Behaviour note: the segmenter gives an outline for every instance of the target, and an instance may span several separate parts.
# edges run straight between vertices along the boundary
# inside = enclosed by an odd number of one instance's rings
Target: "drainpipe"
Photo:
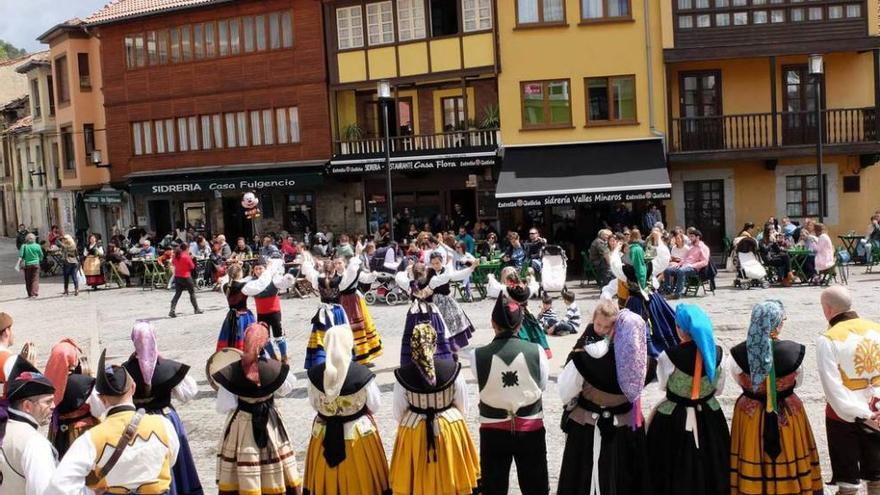
[[[645,41],[648,90],[649,120],[649,129],[652,135],[663,138],[664,142],[664,150],[665,148],[665,134],[656,129],[656,125],[654,97],[653,60],[653,47],[650,16],[650,0],[643,0],[644,16],[644,24],[646,40]]]

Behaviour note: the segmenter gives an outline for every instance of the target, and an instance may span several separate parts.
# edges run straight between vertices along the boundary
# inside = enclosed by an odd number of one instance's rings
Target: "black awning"
[[[201,172],[195,171],[185,173],[132,177],[129,184],[130,192],[140,194],[162,194],[223,191],[267,191],[275,189],[299,189],[316,187],[323,183],[323,167],[280,169],[226,172],[217,170]]]
[[[671,199],[671,189],[661,139],[602,143],[506,148],[496,190],[496,197],[499,208],[529,206],[562,205],[641,200],[660,200]]]

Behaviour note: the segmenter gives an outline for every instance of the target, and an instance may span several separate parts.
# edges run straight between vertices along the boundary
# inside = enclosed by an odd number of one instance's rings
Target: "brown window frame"
[[[69,104],[71,96],[70,94],[69,77],[69,69],[66,55],[61,56],[56,58],[54,62],[55,68],[55,83],[57,87],[57,99],[58,106],[65,106]]]
[[[61,147],[62,171],[65,177],[75,176],[76,170],[75,143],[73,137],[73,128],[69,125],[60,127],[60,137],[59,146]]]
[[[89,54],[86,52],[78,52],[77,55],[78,77],[79,81],[79,90],[85,92],[90,92],[92,89],[90,74],[90,65]]]
[[[598,127],[624,125],[638,125],[638,108],[636,78],[635,74],[621,74],[623,75],[600,76],[594,76],[584,77],[585,109],[586,127]],[[613,91],[612,80],[628,79],[632,80],[633,88],[633,105],[635,114],[632,119],[622,119],[614,115],[613,96]],[[601,79],[606,80],[607,84],[606,88],[609,106],[608,110],[609,120],[593,120],[590,118],[589,81]]]
[[[828,177],[826,173],[822,175],[821,184],[816,188],[811,188],[807,186],[807,178],[815,178],[815,174],[794,174],[785,176],[786,205],[785,209],[787,216],[794,218],[806,218],[818,216],[828,216]],[[799,191],[801,195],[800,201],[796,202],[788,202],[788,192]],[[808,201],[807,196],[810,190],[815,190],[819,193],[820,199],[816,201]],[[823,210],[820,214],[808,212],[809,204],[817,204],[817,210],[821,204]],[[801,215],[793,214],[788,214],[788,209],[789,205],[798,205]],[[796,189],[789,188],[789,179],[797,179],[800,183],[800,187]],[[824,196],[827,200],[822,202],[820,198]]]
[[[573,128],[572,107],[572,87],[570,78],[560,78],[556,79],[530,80],[520,82],[521,121],[521,130],[569,129]],[[568,123],[551,123],[549,118],[550,110],[549,101],[547,97],[549,93],[549,83],[564,82],[568,85],[569,102],[568,109]],[[541,82],[544,96],[544,114],[548,123],[540,124],[527,124],[525,118],[526,113],[525,108],[524,87],[528,84],[535,84]]]
[[[468,116],[466,112],[465,97],[464,95],[452,95],[445,97],[441,97],[440,102],[441,121],[442,127],[441,132],[461,132],[465,130],[467,126]],[[454,103],[456,119],[457,121],[459,113],[463,114],[463,121],[454,123],[451,130],[445,130],[445,102],[451,99]],[[464,128],[459,128],[460,124],[464,126]]]
[[[632,8],[632,0],[626,0],[627,4],[627,10],[628,14],[625,16],[610,16],[606,14],[609,12],[609,3],[615,0],[600,0],[603,4],[603,17],[591,18],[584,17],[584,11],[583,4],[584,0],[578,0],[580,15],[580,20],[579,25],[589,25],[606,23],[625,22],[633,22],[634,20]]]
[[[537,22],[521,23],[518,8],[519,0],[514,0],[515,16],[515,29],[528,29],[552,27],[568,27],[566,1],[562,0],[563,17],[561,21],[544,21],[544,0],[535,0],[538,4],[538,16],[539,20]]]

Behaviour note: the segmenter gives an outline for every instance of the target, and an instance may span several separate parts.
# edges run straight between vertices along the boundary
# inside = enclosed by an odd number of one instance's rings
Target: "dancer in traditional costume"
[[[516,462],[520,490],[528,495],[544,495],[549,493],[549,487],[542,402],[542,395],[548,379],[548,366],[546,356],[540,346],[519,339],[518,334],[523,318],[522,309],[518,303],[502,295],[497,301],[492,313],[492,324],[496,336],[490,344],[476,349],[473,355],[472,369],[479,385],[480,435],[480,457],[483,492],[487,495],[508,494],[510,466],[512,461]]]
[[[393,417],[399,424],[391,465],[391,490],[394,495],[444,494],[453,495],[469,495],[478,492],[480,475],[479,456],[468,429],[465,416],[468,407],[466,381],[460,373],[461,365],[450,359],[435,359],[437,336],[430,324],[422,324],[415,327],[411,340],[413,361],[395,371],[394,404]]]
[[[611,269],[617,279],[625,285],[624,290],[618,292],[619,301],[626,301],[622,306],[641,316],[647,322],[648,338],[648,355],[655,358],[663,352],[678,345],[679,339],[675,332],[675,314],[669,304],[657,291],[658,284],[654,275],[663,272],[671,258],[669,248],[659,239],[659,233],[654,233],[657,237],[656,256],[652,261],[646,261],[644,249],[637,241],[626,246],[622,243],[615,247],[611,257]],[[623,263],[622,255],[628,255],[629,263]]]
[[[343,495],[347,494],[370,495],[388,494],[388,465],[377,426],[372,416],[380,407],[381,395],[373,373],[363,365],[353,361],[350,353],[355,339],[348,324],[331,327],[325,334],[326,361],[309,369],[307,373],[309,381],[308,392],[310,404],[317,413],[313,426],[306,459],[304,493],[311,495]]]
[[[178,437],[173,424],[164,416],[145,413],[142,409],[137,411],[132,401],[137,386],[123,366],[105,366],[105,349],[98,362],[95,390],[101,403],[106,410],[103,421],[75,440],[57,468],[45,493],[49,495],[66,495],[83,493],[85,488],[95,493],[156,495],[169,493],[172,481],[172,467],[176,462],[179,446]],[[110,463],[113,457],[117,458],[115,464]]]
[[[358,276],[358,268],[356,264],[350,263],[341,274],[338,266],[342,264],[342,259],[338,258],[339,263],[326,261],[320,274],[312,263],[303,263],[302,268],[303,275],[320,295],[320,305],[311,321],[312,327],[307,347],[304,367],[308,370],[313,366],[323,363],[327,357],[324,347],[324,336],[327,330],[333,326],[347,324],[348,320],[344,309],[340,303],[340,285]]]
[[[607,333],[597,342],[573,349],[566,365],[558,380],[559,393],[565,407],[563,429],[567,433],[558,490],[558,495],[592,495],[596,494],[645,495],[652,493],[645,430],[641,409],[640,397],[646,381],[648,370],[645,323],[639,315],[624,309],[615,320],[613,336]]]
[[[229,309],[227,315],[224,320],[218,340],[216,350],[231,347],[243,350],[244,344],[244,335],[246,328],[257,320],[247,306],[248,296],[241,291],[251,279],[243,277],[243,270],[240,264],[231,264],[226,272],[230,280],[223,286],[223,291],[226,296]]]
[[[340,284],[340,303],[344,309],[354,337],[354,360],[361,364],[370,363],[381,355],[383,351],[381,339],[370,314],[365,301],[358,289],[358,285],[362,283],[372,283],[377,277],[376,273],[366,272],[361,269],[362,262],[359,256],[350,259]],[[338,271],[343,266],[341,261],[336,261]],[[351,276],[355,268],[357,269],[356,274]]]
[[[544,351],[548,359],[552,358],[552,354],[546,334],[540,321],[528,308],[528,302],[534,290],[521,281],[514,267],[505,267],[500,274],[503,284],[497,281],[491,273],[488,278],[487,297],[496,299],[502,294],[519,303],[523,311],[523,321],[519,331],[519,338],[540,345]]]
[[[64,457],[72,442],[99,422],[91,408],[89,399],[93,391],[95,380],[84,367],[83,352],[73,339],[63,339],[52,347],[46,366],[45,374],[55,386],[54,400],[55,408],[49,429],[48,436],[60,457]]]
[[[178,457],[172,468],[172,481],[168,495],[201,495],[203,491],[195,465],[183,424],[172,403],[172,397],[182,403],[188,402],[196,396],[198,389],[195,379],[188,375],[190,366],[171,360],[160,357],[154,328],[149,322],[139,321],[133,327],[131,337],[136,351],[123,365],[136,384],[134,399],[135,406],[144,410],[149,414],[157,414],[166,417],[174,426],[179,443]]]
[[[407,313],[401,345],[400,366],[408,365],[412,360],[411,340],[413,332],[416,326],[426,324],[433,328],[437,336],[437,343],[434,358],[439,359],[452,359],[457,357],[453,352],[446,335],[447,331],[446,324],[438,308],[433,302],[433,291],[428,287],[429,283],[426,266],[420,262],[416,262],[406,270],[399,272],[395,278],[399,287],[410,294],[411,305]]]
[[[453,270],[451,265],[444,265],[444,258],[439,252],[435,252],[430,255],[430,266],[427,270],[428,287],[432,292],[432,300],[440,312],[446,325],[446,337],[454,353],[466,347],[474,331],[473,325],[451,293],[450,283],[464,280],[471,275],[478,264],[475,260],[469,267],[459,270]]]
[[[801,367],[805,352],[805,345],[778,339],[785,317],[783,303],[777,300],[768,300],[753,307],[747,340],[732,348],[731,376],[743,391],[736,403],[731,428],[731,495],[821,495],[824,491],[818,454],[812,430],[803,404],[794,391],[801,379]]]
[[[657,373],[660,389],[666,391],[666,399],[655,408],[648,430],[648,445],[651,462],[651,480],[655,495],[725,495],[730,493],[730,438],[727,423],[716,396],[722,393],[724,382],[724,371],[727,367],[722,348],[716,346],[710,319],[697,305],[679,304],[676,309],[676,327],[682,344],[666,351],[658,357]]]
[[[867,481],[867,495],[880,495],[880,424],[875,384],[880,383],[880,369],[877,365],[880,354],[880,324],[860,318],[852,309],[852,300],[848,290],[840,285],[823,290],[821,297],[821,307],[830,327],[817,341],[817,355],[819,375],[826,398],[826,428],[832,472],[831,484],[838,486],[838,495],[856,495],[863,480]]]
[[[248,281],[241,290],[242,294],[254,298],[256,309],[257,321],[263,323],[271,329],[272,339],[267,344],[266,350],[271,358],[276,359],[276,346],[282,364],[287,364],[288,359],[287,346],[282,321],[280,298],[279,294],[295,284],[293,275],[284,273],[282,259],[267,259],[262,257],[257,260],[252,270],[252,280]]]
[[[232,349],[225,349],[215,354],[208,363],[211,380],[217,387],[217,412],[229,414],[219,447],[217,469],[218,490],[220,495],[278,494],[292,495],[301,493],[302,481],[296,466],[295,457],[289,437],[274,402],[274,397],[287,395],[293,390],[296,380],[287,365],[268,357],[265,349],[269,339],[268,329],[264,323],[255,323],[249,326],[245,334],[245,348],[241,354]],[[224,361],[216,359],[219,354],[236,354],[229,364],[223,365]]]

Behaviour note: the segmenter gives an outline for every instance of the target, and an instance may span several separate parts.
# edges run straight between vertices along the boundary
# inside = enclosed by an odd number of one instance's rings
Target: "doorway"
[[[791,65],[782,67],[784,88],[783,93],[783,102],[782,137],[784,145],[793,145],[812,144],[816,142],[818,124],[816,116],[817,102],[816,98],[815,77],[809,74],[807,65]],[[820,107],[824,110],[824,94]]]
[[[228,242],[231,246],[238,237],[243,237],[248,241],[252,240],[254,233],[254,222],[246,218],[239,199],[235,197],[231,197],[222,199],[224,232]]]
[[[723,240],[726,231],[724,209],[725,205],[724,198],[724,180],[707,180],[705,181],[684,181],[684,197],[685,225],[697,228],[703,235],[703,240],[710,248],[711,252],[720,252],[723,248]]]
[[[157,237],[161,238],[165,235],[172,232],[172,226],[170,200],[150,200],[148,203],[149,225],[151,231],[156,233]]]
[[[721,97],[721,75],[719,71],[701,71],[699,72],[681,72],[679,84],[680,98],[680,115],[679,126],[680,146],[683,151],[724,149],[724,132]]]
[[[450,202],[448,210],[453,221],[455,221],[456,212],[455,211],[455,205],[459,203],[462,207],[462,214],[470,224],[470,228],[473,228],[476,218],[476,198],[475,191],[471,189],[464,189],[460,190],[450,190]]]

